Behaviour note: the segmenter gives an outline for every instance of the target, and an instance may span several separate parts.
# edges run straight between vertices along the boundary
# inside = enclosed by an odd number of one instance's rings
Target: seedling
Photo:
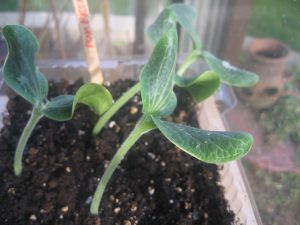
[[[165,137],[179,148],[197,159],[209,163],[222,163],[240,158],[250,150],[253,141],[252,136],[246,133],[230,132],[221,132],[207,131],[191,127],[170,122],[164,121],[163,118],[170,115],[174,110],[177,104],[177,98],[173,91],[176,78],[175,70],[177,58],[177,48],[178,42],[177,37],[176,24],[175,20],[166,19],[163,23],[164,31],[161,35],[148,62],[143,68],[140,74],[140,82],[138,86],[141,91],[143,110],[143,115],[136,125],[132,132],[120,147],[106,169],[99,183],[93,198],[90,210],[92,214],[97,214],[103,193],[112,175],[128,151],[142,135],[154,129],[158,128]],[[214,66],[219,66],[218,62],[213,57]],[[211,55],[205,54],[207,58],[211,59]],[[208,74],[214,72],[206,72]]]
[[[26,125],[19,140],[15,153],[14,162],[14,172],[18,177],[22,171],[22,160],[24,149],[31,134],[39,120],[43,117],[58,121],[65,121],[71,119],[77,104],[82,103],[87,105],[98,114],[101,114],[107,110],[112,104],[112,98],[109,92],[103,87],[99,85],[91,83],[88,83],[84,85],[77,91],[75,96],[69,95],[61,95],[56,97],[51,100],[47,100],[48,90],[48,82],[44,76],[35,65],[35,56],[39,49],[39,46],[36,38],[33,33],[24,27],[17,25],[8,25],[3,28],[2,32],[5,38],[8,48],[8,55],[6,59],[3,71],[4,73],[4,81],[9,87],[26,100],[33,105],[31,116]]]
[[[169,22],[178,23],[187,31],[193,42],[193,48],[183,63],[178,69],[174,78],[175,83],[178,87],[186,89],[192,95],[196,102],[201,102],[213,94],[220,86],[221,82],[232,86],[245,87],[253,86],[258,80],[258,76],[253,73],[239,69],[230,65],[227,61],[222,61],[207,51],[202,51],[201,41],[199,39],[196,31],[193,26],[196,16],[196,12],[193,7],[183,4],[174,4],[169,6],[164,10],[161,13],[154,23],[150,27],[146,29],[146,33],[152,42],[156,43],[166,31]],[[141,84],[137,83],[115,102],[111,108],[101,117],[93,129],[93,133],[97,134],[101,131],[103,127],[112,116],[137,93],[141,90]],[[209,66],[210,70],[191,78],[185,78],[183,76],[187,69],[198,60],[205,60]]]

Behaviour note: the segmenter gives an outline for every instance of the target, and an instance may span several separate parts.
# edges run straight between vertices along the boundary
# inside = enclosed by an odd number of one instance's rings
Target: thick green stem
[[[38,122],[43,116],[40,112],[39,110],[34,107],[32,111],[31,116],[25,127],[19,140],[15,154],[14,161],[14,171],[16,176],[18,176],[21,174],[22,170],[22,159],[24,150],[28,140],[34,128]]]
[[[133,97],[139,90],[140,92],[140,83],[138,83],[132,87],[117,100],[108,111],[103,114],[103,115],[96,124],[93,130],[93,134],[95,135],[99,133],[107,122],[123,105],[127,103],[129,99]]]
[[[91,214],[96,215],[98,214],[98,210],[101,202],[102,196],[107,185],[112,175],[126,154],[135,142],[145,133],[155,128],[155,126],[152,121],[151,121],[145,117],[143,117],[139,122],[131,133],[123,143],[109,164],[104,173],[98,185],[94,195],[93,198],[90,209]]]
[[[139,92],[141,88],[140,83],[138,83],[132,87],[114,103],[110,109],[102,115],[102,116],[98,121],[95,126],[93,130],[93,134],[96,135],[101,131],[104,126],[114,115],[121,107],[127,103],[129,99],[133,97],[135,94]],[[198,50],[193,50],[187,57],[184,62],[180,67],[177,72],[178,75],[181,76],[183,75],[185,71],[189,68],[189,66],[201,57],[201,52]]]
[[[177,71],[177,75],[182,76],[187,69],[189,68],[189,66],[199,59],[201,56],[201,51],[196,49],[190,52],[190,53],[185,60],[181,65]]]

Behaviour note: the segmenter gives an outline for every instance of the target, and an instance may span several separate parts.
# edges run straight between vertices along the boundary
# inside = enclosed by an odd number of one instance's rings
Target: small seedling
[[[209,163],[222,163],[240,158],[250,150],[253,140],[251,135],[245,133],[233,132],[221,132],[207,131],[166,121],[162,118],[169,116],[174,110],[177,104],[177,98],[173,91],[176,78],[175,70],[177,58],[177,49],[178,41],[176,27],[176,21],[167,19],[163,22],[164,32],[161,33],[160,37],[148,62],[143,68],[140,75],[140,81],[139,85],[141,92],[143,111],[143,115],[136,125],[132,132],[120,147],[106,169],[99,183],[93,198],[90,210],[92,214],[98,214],[98,211],[104,191],[112,175],[126,154],[142,135],[152,130],[157,128],[165,137],[179,148],[197,159]],[[219,66],[218,62],[213,57],[214,66]],[[211,58],[211,54],[205,54],[205,57]]]
[[[94,111],[99,114],[104,113],[112,104],[112,98],[110,94],[105,88],[100,85],[88,83],[79,88],[75,96],[69,95],[61,95],[56,97],[49,101],[47,98],[48,92],[48,82],[44,76],[35,65],[35,56],[39,49],[39,46],[36,38],[33,33],[24,27],[17,25],[8,25],[3,28],[2,31],[8,47],[8,55],[6,59],[3,71],[4,73],[4,81],[9,87],[26,100],[33,105],[31,116],[26,125],[19,140],[16,150],[14,160],[14,172],[18,177],[22,171],[22,160],[24,149],[31,134],[39,120],[43,117],[58,121],[65,121],[71,119],[77,104],[82,103],[87,105]]]
[[[231,86],[244,87],[252,86],[258,82],[258,76],[254,73],[239,69],[230,65],[227,61],[222,61],[209,52],[202,50],[201,42],[194,27],[196,16],[196,12],[194,8],[188,5],[182,4],[173,4],[164,9],[154,23],[150,27],[146,29],[146,34],[153,43],[156,43],[167,30],[169,22],[178,23],[187,31],[193,42],[193,48],[185,60],[178,69],[174,77],[175,85],[188,91],[198,103],[204,100],[215,93],[215,92],[220,86],[222,82]],[[93,132],[95,135],[99,133],[110,118],[137,93],[141,90],[141,84],[137,83],[116,101],[112,107],[102,116],[94,127]],[[209,66],[210,70],[191,78],[182,77],[184,74],[191,65],[198,60],[205,60]]]

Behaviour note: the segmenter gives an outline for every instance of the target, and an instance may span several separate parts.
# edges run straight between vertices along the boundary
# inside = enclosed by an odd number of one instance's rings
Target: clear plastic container
[[[228,201],[231,209],[235,212],[236,216],[243,225],[261,225],[260,218],[257,212],[255,203],[252,197],[251,191],[248,185],[247,178],[243,172],[243,168],[240,162],[235,161],[220,167],[221,181],[220,181],[225,190],[225,197]],[[231,89],[227,87],[222,87],[215,96],[216,102],[209,100],[213,105],[212,110],[215,112],[211,112],[211,105],[207,108],[204,103],[198,106],[199,116],[199,122],[203,125],[202,128],[206,129],[210,128],[216,130],[226,128],[223,124],[223,128],[218,125],[215,126],[217,120],[221,120],[222,124],[222,117],[217,108],[219,108],[223,113],[235,106],[235,97]],[[44,73],[48,80],[56,80],[65,79],[71,82],[76,80],[81,77],[85,80],[88,80],[88,72],[84,61],[44,61],[38,63],[40,70]],[[145,64],[146,60],[142,58],[135,58],[137,59],[101,61],[101,65],[106,82],[112,82],[119,79],[132,79],[137,80],[141,68]],[[5,111],[6,103],[8,99],[4,94],[0,95],[1,109],[0,107],[1,112]],[[202,122],[204,118],[207,122]],[[206,113],[208,109],[210,113]],[[212,115],[214,115],[212,120]]]
[[[230,130],[249,131],[254,137],[255,142],[251,152],[241,162],[245,171],[239,169],[243,177],[243,188],[248,194],[247,179],[252,192],[264,225],[279,225],[283,224],[294,225],[300,222],[300,138],[299,129],[296,125],[300,123],[299,119],[300,95],[300,41],[299,37],[300,27],[299,0],[249,0],[241,1],[219,0],[187,0],[183,2],[193,5],[197,10],[196,27],[204,48],[234,65],[251,70],[258,73],[264,73],[256,68],[259,64],[251,55],[250,46],[260,38],[274,39],[289,47],[288,60],[283,64],[284,69],[279,78],[279,83],[270,87],[271,78],[262,78],[268,83],[266,87],[251,89],[235,89],[238,96],[237,100],[232,97],[232,91],[224,85],[215,97],[218,107],[224,114],[226,125]],[[99,53],[101,60],[118,57],[127,57],[122,60],[106,60],[101,62],[105,77],[109,77],[113,80],[125,77],[129,74],[134,74],[137,78],[137,72],[145,61],[138,58],[128,59],[133,55],[137,54],[139,49],[143,49],[145,54],[149,53],[153,47],[143,35],[143,29],[152,23],[164,6],[175,1],[159,0],[146,1],[122,0],[111,1],[110,20],[111,39],[114,50],[112,55],[108,57],[103,32],[103,19],[100,10],[100,4],[96,1],[90,1],[91,19]],[[59,79],[56,74],[64,68],[63,77],[78,77],[83,75],[87,80],[88,76],[84,60],[84,53],[71,1],[57,1],[56,9],[59,20],[59,30],[55,26],[55,20],[49,4],[41,1],[27,0],[24,24],[32,29],[39,38],[41,46],[41,52],[38,59],[46,60],[39,65],[52,79]],[[18,3],[25,1],[1,1],[0,6],[0,26],[10,23],[18,23],[22,13],[22,9]],[[180,34],[180,53],[188,52],[192,45],[190,39],[184,32]],[[53,60],[62,58],[62,49],[58,42],[59,34],[66,54],[66,59],[77,59],[73,61]],[[262,108],[260,109],[251,106],[252,96],[262,95],[253,101]],[[270,104],[257,102],[263,98],[268,99]],[[200,63],[193,66],[196,70],[204,66]],[[273,70],[281,67],[271,65],[268,70]],[[144,27],[138,26],[136,22],[144,23]],[[264,51],[263,55],[267,56],[271,51]],[[241,91],[249,99],[241,97]],[[1,98],[1,108],[5,101]],[[261,220],[257,216],[257,224]],[[137,12],[147,12],[141,15]],[[231,109],[232,103],[237,103]],[[270,45],[265,43],[262,47]],[[124,70],[129,72],[120,73]]]

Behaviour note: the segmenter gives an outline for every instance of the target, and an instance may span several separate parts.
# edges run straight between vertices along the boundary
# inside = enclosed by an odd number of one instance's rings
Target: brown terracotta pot
[[[290,56],[290,50],[288,46],[281,42],[273,39],[267,38],[261,38],[253,41],[249,46],[249,59],[245,67],[249,70],[254,72],[258,74],[260,78],[258,84],[253,87],[249,88],[239,89],[238,91],[239,97],[247,102],[251,107],[258,109],[266,108],[273,104],[280,96],[283,89],[284,81],[284,74],[286,63]]]

